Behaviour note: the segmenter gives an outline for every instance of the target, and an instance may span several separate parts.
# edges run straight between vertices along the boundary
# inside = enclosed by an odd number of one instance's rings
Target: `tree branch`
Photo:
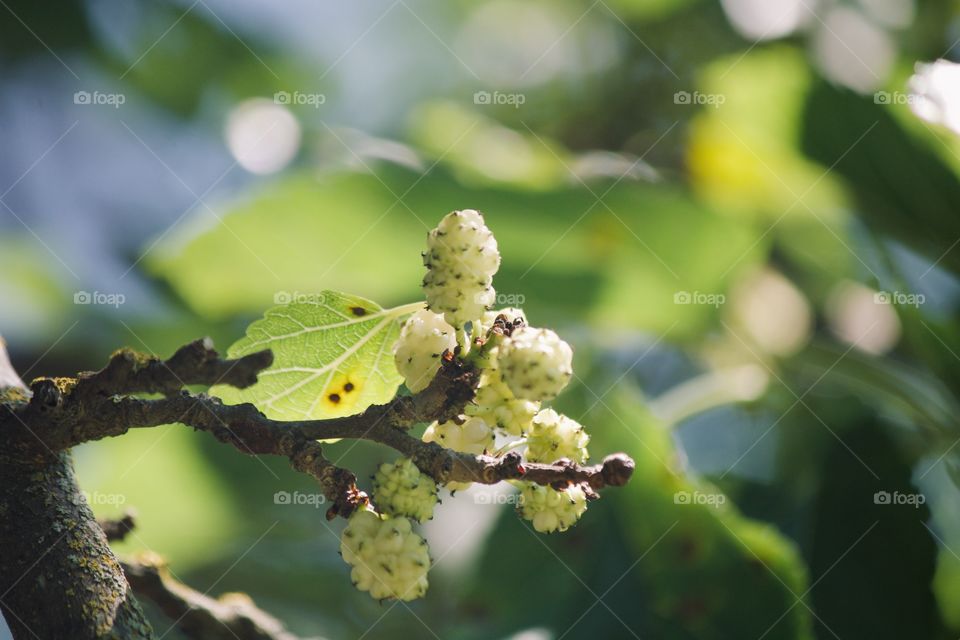
[[[126,578],[137,595],[154,603],[188,637],[204,640],[299,640],[296,636],[287,632],[281,622],[258,608],[246,594],[228,593],[215,600],[183,584],[172,576],[165,561],[157,554],[147,552],[120,562]],[[108,541],[122,541],[136,526],[135,513],[129,509],[120,518],[97,520]]]
[[[33,438],[32,448],[14,446],[8,422],[17,418],[14,407],[23,407],[29,400],[29,394],[10,364],[2,338],[0,338],[0,510],[0,610],[15,639],[53,638],[146,640],[153,637],[152,631],[121,570],[76,481],[69,451],[54,452],[44,448],[41,438]],[[29,427],[18,422],[20,431],[29,431]]]
[[[136,526],[136,513],[132,510],[128,509],[120,518],[112,519],[100,519],[97,521],[104,533],[108,542],[112,542],[123,541],[126,537]]]
[[[127,350],[118,351],[102,371],[80,375],[77,379],[38,379],[31,385],[32,397],[28,404],[6,408],[17,420],[6,420],[27,446],[39,438],[47,448],[57,452],[87,441],[120,435],[131,429],[182,423],[209,434],[249,455],[280,455],[289,458],[293,467],[316,478],[333,506],[329,514],[348,516],[366,496],[357,489],[354,473],[337,467],[324,458],[317,440],[337,438],[364,439],[384,444],[411,458],[418,467],[439,482],[475,482],[488,484],[517,479],[562,487],[569,483],[584,483],[596,491],[608,486],[621,486],[628,481],[635,465],[625,453],[608,456],[601,465],[581,466],[564,459],[553,464],[523,463],[517,453],[497,457],[456,452],[408,435],[407,430],[416,423],[454,419],[474,396],[480,372],[457,360],[446,361],[428,388],[412,396],[400,396],[385,404],[370,406],[361,414],[324,420],[277,421],[267,418],[251,404],[225,405],[218,399],[181,390],[188,383],[249,385],[273,360],[267,351],[236,360],[221,360],[207,341],[197,341],[178,350],[170,360],[162,361]],[[165,398],[148,399],[118,394],[124,392],[165,392]],[[0,427],[6,417],[0,414]]]
[[[136,393],[161,393],[167,395],[175,394],[187,385],[204,385],[225,384],[240,388],[251,386],[257,381],[257,374],[271,365],[274,359],[270,350],[261,351],[235,360],[221,360],[208,337],[190,343],[180,348],[166,361],[125,348],[116,351],[111,357],[106,367],[97,372],[83,372],[78,375],[73,393],[80,395],[97,394],[118,395]]]
[[[171,576],[164,561],[157,555],[147,553],[121,563],[126,576],[137,595],[154,603],[174,624],[187,637],[202,640],[298,640],[298,637],[288,632],[280,621],[257,607],[247,595],[239,593],[228,593],[214,599],[179,582]]]
[[[54,638],[91,639],[122,638],[128,640],[153,638],[152,631],[121,570],[120,566],[76,481],[69,452],[61,452],[26,461],[8,458],[0,452],[0,609],[16,639]]]

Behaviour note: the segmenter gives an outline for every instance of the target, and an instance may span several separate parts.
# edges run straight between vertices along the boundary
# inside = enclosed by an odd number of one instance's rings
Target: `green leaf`
[[[144,260],[150,273],[165,282],[199,315],[214,321],[269,307],[280,281],[288,290],[313,291],[317,281],[392,305],[422,296],[419,286],[425,271],[420,257],[426,233],[447,211],[468,206],[482,211],[496,237],[504,261],[493,282],[499,294],[522,296],[529,319],[552,318],[554,323],[594,321],[605,327],[628,327],[661,333],[669,331],[672,339],[697,337],[718,316],[713,306],[673,304],[676,291],[724,292],[739,272],[767,259],[770,236],[762,237],[764,227],[739,216],[719,216],[682,190],[663,184],[654,185],[608,180],[594,188],[609,191],[600,207],[590,189],[577,185],[536,192],[460,184],[442,163],[426,175],[391,166],[378,167],[376,175],[341,172],[298,174],[256,189],[232,207],[223,221],[209,226],[199,218],[163,238]],[[390,269],[370,268],[389,255]],[[396,204],[396,194],[406,193],[403,206]]]
[[[612,451],[621,447],[638,463],[630,484],[592,503],[577,526],[562,535],[541,536],[505,509],[476,562],[477,571],[464,599],[476,611],[497,611],[488,624],[467,638],[503,637],[516,627],[547,626],[557,638],[629,637],[628,628],[638,637],[677,640],[725,640],[730,639],[813,640],[811,610],[796,601],[810,584],[797,545],[770,525],[744,516],[720,490],[683,473],[673,435],[640,397],[623,386],[612,390],[602,406],[587,413],[596,438],[609,444],[597,450]],[[722,504],[684,502],[677,496],[699,494],[725,498]],[[596,599],[584,600],[591,593],[602,594],[603,606],[590,606]],[[554,572],[546,582],[540,576],[548,566]]]
[[[420,255],[429,227],[417,220],[406,207],[397,205],[394,193],[403,193],[417,177],[408,170],[397,177],[339,173],[321,177],[299,174],[253,189],[225,206],[229,214],[220,222],[205,225],[200,215],[164,238],[144,260],[150,272],[165,281],[199,314],[210,319],[225,319],[240,313],[258,312],[270,306],[280,281],[288,291],[315,291],[316,282],[392,304],[419,296],[424,269]],[[390,269],[370,268],[386,255],[390,255]],[[445,205],[431,207],[438,217],[451,209]]]
[[[858,216],[869,228],[887,234],[955,274],[960,273],[960,252],[951,251],[953,242],[960,234],[960,221],[955,213],[960,205],[960,187],[955,170],[938,154],[935,144],[925,137],[924,128],[916,135],[895,119],[890,109],[867,97],[820,82],[809,95],[805,107],[801,147],[805,153],[847,181],[860,205],[857,209]]]
[[[810,507],[809,561],[812,578],[811,603],[817,614],[817,637],[859,637],[883,640],[955,637],[945,630],[931,584],[935,575],[939,545],[930,525],[930,510],[921,491],[912,481],[917,458],[898,442],[900,436],[866,406],[843,422],[837,438],[828,437],[829,450],[825,452],[819,477],[821,489]],[[921,496],[925,501],[914,504],[887,504],[876,499],[883,491],[888,495]],[[810,411],[821,411],[814,402]],[[842,396],[830,401],[845,402]]]
[[[374,404],[386,402],[394,397],[402,379],[395,367],[392,350],[399,333],[402,317],[422,307],[423,302],[385,310],[367,299],[331,291],[326,291],[295,302],[268,310],[263,318],[252,323],[248,328],[245,336],[229,348],[228,357],[235,358],[269,348],[274,354],[274,364],[259,375],[259,382],[246,390],[217,385],[211,392],[228,403],[251,402],[270,418],[281,420],[323,419],[355,414]]]

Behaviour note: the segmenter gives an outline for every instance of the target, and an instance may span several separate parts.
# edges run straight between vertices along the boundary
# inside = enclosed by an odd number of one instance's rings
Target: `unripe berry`
[[[414,313],[404,324],[394,349],[395,361],[399,373],[404,377],[407,387],[414,393],[426,388],[435,376],[440,366],[440,357],[446,349],[452,350],[456,344],[455,330],[440,315],[425,309]]]
[[[508,434],[516,436],[523,435],[530,427],[532,419],[540,407],[538,402],[531,401],[517,398],[503,380],[498,363],[499,345],[506,338],[494,334],[484,346],[483,356],[476,361],[483,371],[473,402],[466,407],[465,414],[483,418],[488,424],[496,426]],[[480,321],[480,334],[486,337],[498,318],[502,318],[503,325],[518,328],[526,323],[525,313],[519,308],[505,308],[487,312]]]
[[[420,522],[430,519],[437,501],[437,493],[436,484],[430,476],[423,474],[410,458],[401,458],[392,463],[383,463],[375,473],[373,499],[378,508],[391,516],[405,516]]]
[[[358,509],[350,518],[341,538],[341,553],[344,560],[352,567],[351,578],[358,590],[369,592],[372,597],[377,599],[394,598],[402,600],[412,600],[424,595],[428,586],[427,575],[430,565],[429,553],[425,541],[413,531],[410,520],[403,517],[385,518],[367,509]]]
[[[428,427],[422,438],[424,442],[435,442],[449,449],[461,452],[475,454],[481,454],[492,447],[494,443],[494,434],[491,428],[481,417],[471,417],[464,420],[462,424],[452,421],[441,423],[435,422]]]
[[[492,277],[499,268],[500,256],[495,238],[484,222],[482,215],[474,210],[453,211],[444,217],[436,228],[429,232],[423,261],[428,270],[423,282],[427,303],[431,310],[443,314],[447,322],[457,328],[461,328],[466,322],[479,320],[495,300],[495,292],[492,286]]]
[[[551,400],[566,386],[572,375],[572,348],[552,330],[527,327],[522,327],[514,332],[499,348],[498,366],[507,385],[517,398],[531,400]]]
[[[562,532],[575,524],[587,508],[586,494],[579,485],[572,485],[560,491],[548,486],[543,486],[532,483],[523,483],[517,510],[521,517],[532,522],[535,529],[540,533]]]
[[[504,430],[507,434],[517,436],[524,434],[530,429],[533,419],[540,407],[540,402],[517,399],[503,380],[498,369],[484,371],[472,405],[468,405],[465,410],[468,415],[480,417],[488,424],[494,425]]]
[[[581,464],[585,462],[588,456],[587,445],[590,439],[583,426],[574,420],[551,409],[543,409],[533,419],[528,439],[527,459],[533,462],[551,463],[562,458],[567,458]]]
[[[476,417],[464,418],[464,423],[458,425],[456,421],[441,423],[435,422],[428,427],[422,438],[426,442],[435,442],[449,449],[474,455],[481,454],[493,447],[495,436],[493,430],[482,418]],[[463,490],[473,483],[467,482],[448,482],[444,486],[451,491]]]

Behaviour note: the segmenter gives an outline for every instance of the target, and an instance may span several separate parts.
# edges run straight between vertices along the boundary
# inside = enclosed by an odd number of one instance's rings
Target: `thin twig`
[[[125,575],[137,595],[152,602],[169,618],[176,621],[177,628],[187,637],[202,640],[299,640],[297,636],[287,631],[280,621],[258,608],[245,593],[228,593],[214,599],[179,582],[171,576],[164,561],[158,555],[147,553],[121,563]]]

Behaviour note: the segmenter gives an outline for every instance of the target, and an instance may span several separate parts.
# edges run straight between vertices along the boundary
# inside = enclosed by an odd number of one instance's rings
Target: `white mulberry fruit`
[[[532,522],[535,529],[540,533],[562,532],[575,524],[587,508],[587,499],[584,491],[579,485],[572,485],[559,491],[552,488],[531,483],[523,483],[517,509],[521,517]]]
[[[421,472],[410,458],[400,458],[394,462],[381,464],[374,476],[373,498],[378,508],[391,516],[404,516],[420,522],[430,519],[437,501],[437,485],[431,477]]]
[[[539,402],[517,398],[503,380],[498,364],[499,344],[504,338],[500,337],[496,342],[485,346],[486,353],[481,361],[484,369],[473,402],[466,407],[465,414],[483,418],[488,424],[497,426],[509,435],[520,436],[529,430],[532,420],[541,407]],[[497,318],[503,316],[506,324],[519,327],[526,323],[525,313],[519,308],[505,308],[487,312],[480,322],[481,335],[486,335],[494,325]]]
[[[431,310],[443,314],[448,323],[458,329],[468,322],[480,320],[484,313],[495,301],[495,291],[492,286],[492,279],[500,264],[500,256],[495,238],[478,211],[468,209],[451,213],[445,216],[436,228],[428,233],[427,250],[423,255],[423,261],[428,270],[423,282],[427,303]]]
[[[473,403],[467,406],[465,411],[468,415],[480,417],[487,423],[503,429],[507,434],[517,436],[524,434],[530,429],[533,419],[540,407],[540,402],[517,399],[503,380],[498,370],[493,369],[483,372]]]
[[[428,427],[422,438],[424,442],[435,442],[447,448],[466,453],[481,454],[492,447],[494,442],[494,434],[491,428],[481,417],[469,417],[462,424],[452,421],[441,423],[435,422]]]
[[[440,366],[440,356],[447,350],[453,350],[456,345],[456,332],[440,315],[425,309],[414,313],[404,324],[394,348],[395,363],[399,372],[404,378],[406,385],[412,392],[418,392],[426,388],[435,376]]]
[[[435,442],[449,449],[474,455],[481,454],[493,447],[495,439],[494,432],[486,421],[479,417],[468,417],[462,424],[452,421],[441,423],[435,422],[428,427],[422,438],[424,442]],[[467,482],[448,482],[444,486],[451,491],[463,490],[473,483]]]
[[[527,327],[523,327],[514,331],[510,337],[499,347],[498,366],[507,385],[517,398],[531,400],[549,400],[555,397],[568,383],[572,375],[572,348],[552,330]]]
[[[587,445],[590,439],[583,426],[576,421],[551,409],[543,409],[532,419],[532,426],[527,439],[527,459],[533,462],[550,463],[562,458],[566,458],[581,464],[585,462],[588,456]]]
[[[425,540],[413,531],[410,520],[402,517],[385,518],[367,509],[358,509],[350,518],[341,538],[341,556],[352,567],[351,578],[358,590],[369,592],[374,599],[395,598],[401,600],[412,600],[424,595],[428,587],[427,573],[430,567],[429,553]]]

